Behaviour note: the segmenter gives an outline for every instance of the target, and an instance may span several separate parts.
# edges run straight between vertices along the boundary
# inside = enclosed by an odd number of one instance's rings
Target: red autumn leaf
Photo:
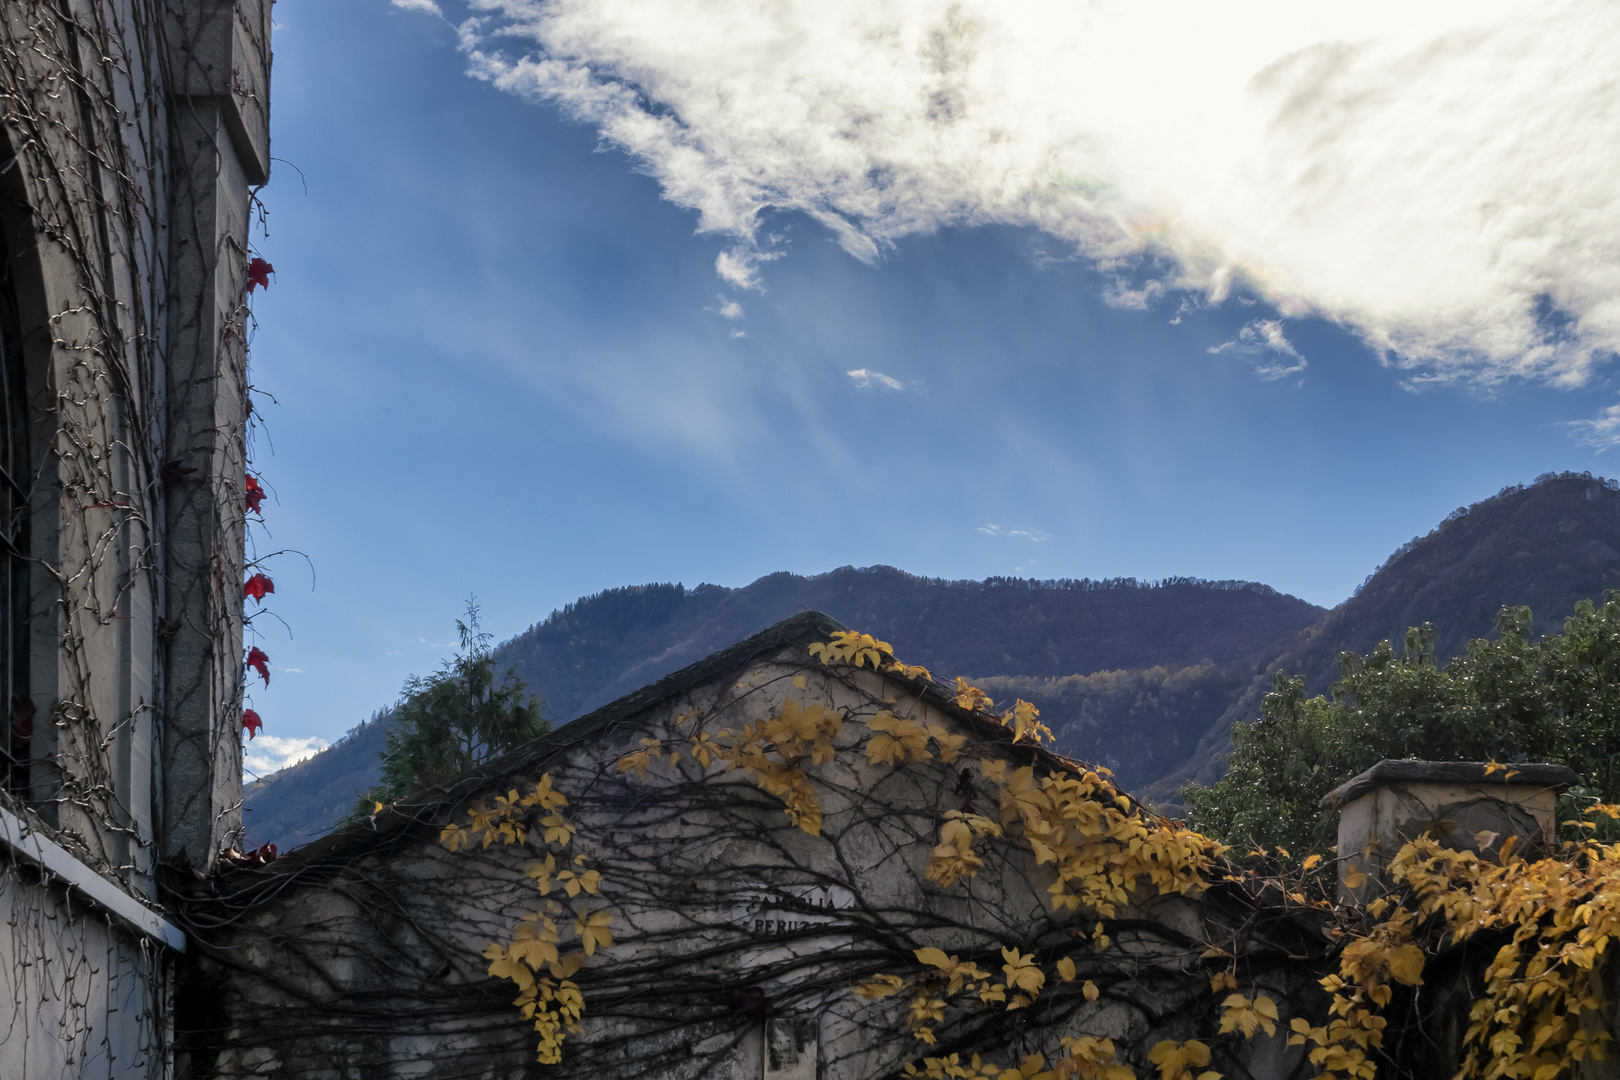
[[[269,671],[268,664],[270,658],[259,647],[255,646],[250,649],[246,659],[247,665],[259,673],[267,687],[269,680]]]
[[[256,573],[244,583],[243,590],[244,599],[250,597],[262,603],[264,596],[275,591],[273,581],[261,573]]]
[[[269,288],[269,275],[274,272],[272,265],[260,257],[254,257],[249,263],[247,269],[248,282],[246,290],[249,294],[257,287]]]
[[[265,495],[264,491],[255,477],[247,475],[245,481],[246,512],[262,514],[260,505]]]
[[[243,728],[248,734],[250,741],[256,736],[257,731],[262,728],[262,720],[254,709],[245,709],[242,716]]]

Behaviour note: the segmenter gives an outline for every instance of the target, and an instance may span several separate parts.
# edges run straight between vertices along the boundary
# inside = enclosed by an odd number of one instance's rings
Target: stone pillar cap
[[[1421,783],[1484,784],[1500,783],[1504,785],[1563,788],[1575,784],[1579,778],[1573,770],[1563,765],[1544,763],[1500,763],[1487,775],[1488,763],[1386,759],[1338,787],[1319,802],[1319,809],[1334,810],[1375,788],[1395,784]]]

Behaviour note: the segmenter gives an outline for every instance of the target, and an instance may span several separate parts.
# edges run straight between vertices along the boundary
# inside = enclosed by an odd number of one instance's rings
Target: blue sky
[[[580,103],[467,74],[496,47],[446,18],[373,0],[282,0],[276,10],[272,135],[275,164],[259,251],[276,266],[274,286],[256,297],[252,370],[266,427],[255,436],[254,464],[272,493],[256,548],[300,550],[270,563],[277,591],[253,630],[273,661],[273,683],[249,693],[270,738],[330,740],[396,696],[403,681],[444,659],[465,597],[477,594],[487,628],[504,640],[581,594],[647,580],[742,585],[763,574],[883,563],[947,578],[1189,575],[1260,580],[1324,606],[1340,602],[1395,547],[1456,508],[1548,470],[1620,471],[1594,438],[1616,397],[1611,349],[1600,334],[1530,371],[1434,320],[1419,332],[1338,284],[1292,289],[1253,273],[1223,297],[1167,269],[1174,247],[1103,265],[1077,234],[997,210],[905,223],[850,211],[857,239],[782,182],[753,229],[726,228],[650,150],[601,138],[609,122],[582,120]],[[1432,351],[1424,364],[1368,347],[1380,332]],[[739,251],[758,281],[720,275],[716,258]],[[1120,290],[1160,280],[1131,308]],[[534,43],[497,40],[515,58]],[[481,18],[516,17],[484,3]]]

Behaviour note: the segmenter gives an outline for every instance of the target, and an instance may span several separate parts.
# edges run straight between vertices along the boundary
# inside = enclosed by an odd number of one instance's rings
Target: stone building
[[[247,394],[246,350],[249,229],[253,189],[267,181],[270,0],[10,0],[0,7],[0,513],[6,539],[0,558],[0,926],[0,1077],[19,1078],[172,1076],[173,976],[187,939],[175,925],[162,882],[164,865],[211,873],[220,852],[239,840]]]
[[[701,1077],[800,1080],[889,1076],[925,1056],[984,1054],[1003,1065],[1037,1053],[1056,1060],[1063,1038],[1112,1038],[1111,1052],[1138,1065],[1158,1042],[1206,1036],[1216,1027],[1215,975],[1279,1002],[1284,1027],[1276,1035],[1212,1040],[1224,1074],[1282,1079],[1316,1072],[1286,1040],[1288,1016],[1316,1008],[1328,941],[1318,912],[1229,882],[1203,891],[1176,888],[1174,863],[1204,858],[1206,840],[1162,825],[1164,889],[1078,898],[1074,910],[1053,909],[1054,869],[993,838],[1012,798],[1050,777],[1071,784],[1078,809],[1132,828],[1156,820],[1085,767],[1041,750],[919,669],[883,671],[822,662],[809,651],[843,628],[815,612],[792,619],[582,718],[420,800],[395,805],[257,869],[239,869],[196,889],[193,998],[208,1005],[182,1037],[199,1075],[226,1077]],[[919,947],[974,961],[996,980],[1031,956],[1046,985],[1023,1007],[965,1007],[940,979],[941,1015],[919,1026],[908,1015],[911,993],[873,997],[888,974],[916,972]],[[512,1004],[519,984],[489,975],[491,947],[548,950],[550,925],[560,932],[560,969],[584,996],[578,1034],[566,1034],[554,1065],[534,1064],[547,1035],[543,984],[527,1018]],[[950,822],[978,833],[979,874],[940,875],[940,844],[954,860]],[[566,954],[597,927],[613,936],[570,974]],[[1096,850],[1139,871],[1124,840]],[[755,772],[724,767],[727,752],[760,765]]]

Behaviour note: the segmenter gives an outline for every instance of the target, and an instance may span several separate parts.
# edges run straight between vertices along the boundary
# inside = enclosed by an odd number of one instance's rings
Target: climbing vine
[[[1394,856],[1383,876],[1393,891],[1363,908],[1333,902],[1333,882],[1360,885],[1362,857],[1233,851],[1131,800],[1105,771],[1051,754],[1038,711],[1019,701],[1000,708],[979,688],[900,663],[881,640],[841,631],[807,651],[803,636],[772,639],[678,691],[654,689],[569,725],[417,803],[404,802],[333,838],[327,850],[220,883],[215,959],[238,973],[231,1009],[277,1022],[217,1044],[220,1076],[250,1075],[272,1061],[290,1073],[342,1055],[357,1068],[407,1062],[426,1070],[515,1072],[536,1059],[560,1075],[698,1078],[762,1052],[790,1054],[807,1021],[822,1025],[816,1066],[830,1075],[986,1080],[1211,1080],[1258,1075],[1348,1078],[1444,1076],[1560,1080],[1605,1051],[1603,972],[1616,918],[1620,854],[1593,840],[1491,859],[1418,840]],[[371,1000],[409,1009],[447,1035],[371,1050],[351,1037],[352,1026],[396,1023]],[[342,971],[342,997],[318,990]]]

